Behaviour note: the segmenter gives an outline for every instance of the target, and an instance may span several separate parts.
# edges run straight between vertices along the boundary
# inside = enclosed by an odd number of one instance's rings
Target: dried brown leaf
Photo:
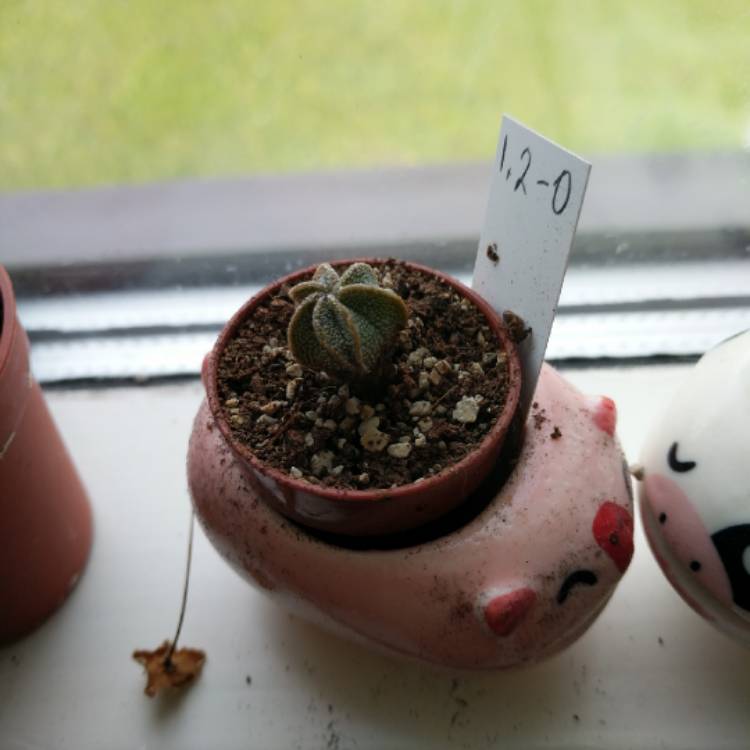
[[[184,648],[176,649],[167,660],[171,645],[168,640],[154,651],[140,650],[133,652],[133,658],[145,667],[147,674],[147,684],[144,691],[151,698],[164,688],[173,687],[180,687],[190,683],[199,676],[206,659],[205,652],[196,649]]]

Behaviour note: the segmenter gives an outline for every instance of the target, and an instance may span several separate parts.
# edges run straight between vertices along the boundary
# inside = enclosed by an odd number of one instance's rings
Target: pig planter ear
[[[545,659],[577,639],[597,617],[627,568],[632,554],[632,503],[621,451],[614,434],[616,413],[611,400],[585,398],[548,366],[543,368],[521,447],[498,449],[511,422],[520,391],[520,367],[516,350],[496,315],[478,295],[426,268],[392,261],[373,261],[344,268],[334,264],[303,272],[275,284],[241,310],[220,336],[205,377],[208,395],[196,418],[188,455],[188,478],[195,510],[215,546],[246,579],[295,611],[344,635],[401,655],[455,668],[504,668]],[[285,476],[240,445],[228,422],[245,418],[238,408],[244,402],[258,405],[258,415],[272,414],[268,444],[275,446],[286,440],[302,451],[306,440],[325,440],[367,463],[370,483],[378,480],[379,457],[388,457],[407,470],[429,455],[441,469],[421,474],[408,485],[364,490],[336,490],[326,466],[317,476]],[[298,362],[267,365],[281,372],[288,367],[295,397],[317,381],[310,367],[330,368],[308,399],[326,413],[311,414],[306,428],[287,424],[299,407],[292,402],[264,412],[268,383],[244,370],[230,381],[237,395],[218,394],[218,380],[231,341],[252,341],[256,330],[247,323],[259,308],[286,314],[293,323],[288,342]],[[352,396],[340,380],[384,371],[383,358],[393,366],[382,401],[370,404]],[[495,419],[482,445],[448,468],[443,467],[473,430]],[[438,308],[451,322],[425,321],[426,300],[419,285],[432,285],[440,280]],[[506,390],[503,409],[489,411],[489,395],[475,396],[499,374]],[[451,365],[447,360],[480,345],[486,350],[471,363]],[[404,302],[372,281],[392,275]],[[481,326],[459,322],[473,308],[482,312]],[[254,355],[232,352],[232,363],[252,367]],[[368,443],[366,426],[377,420],[379,445]],[[397,421],[390,414],[396,406],[405,410]],[[400,377],[408,390],[396,398]],[[285,289],[296,306],[284,302]],[[410,312],[405,326],[404,301]]]
[[[639,494],[644,527],[654,554],[671,583],[691,607],[721,630],[742,642],[750,645],[750,505],[748,455],[750,434],[750,331],[726,341],[707,353],[687,376],[675,394],[673,401],[649,434],[642,453],[644,475]]]

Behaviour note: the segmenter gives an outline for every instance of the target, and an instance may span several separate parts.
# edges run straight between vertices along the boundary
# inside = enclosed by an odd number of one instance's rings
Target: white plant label
[[[524,420],[530,407],[543,361],[591,169],[591,164],[505,115],[502,122],[486,214],[474,269],[473,288],[485,298],[501,316],[511,312],[520,317],[530,332],[518,346],[523,372],[523,383],[519,408]]]

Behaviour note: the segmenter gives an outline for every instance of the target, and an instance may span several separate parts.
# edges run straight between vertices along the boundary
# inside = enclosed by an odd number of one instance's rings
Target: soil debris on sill
[[[548,417],[546,415],[546,410],[543,408],[540,409],[537,402],[532,403],[532,417],[534,428],[537,430],[541,430],[546,422],[548,421]]]
[[[411,317],[394,344],[389,377],[381,393],[363,393],[348,384],[298,366],[286,345],[287,326],[295,308],[286,287],[257,307],[223,351],[218,368],[218,387],[227,421],[236,439],[251,447],[260,460],[305,481],[324,486],[353,489],[386,489],[428,478],[460,460],[483,440],[504,407],[508,386],[508,369],[504,353],[481,312],[452,288],[436,278],[408,268],[396,259],[374,267],[382,282],[395,290],[408,305]]]

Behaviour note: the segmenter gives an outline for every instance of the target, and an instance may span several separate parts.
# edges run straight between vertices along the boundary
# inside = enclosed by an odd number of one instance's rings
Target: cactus
[[[301,365],[346,379],[359,378],[376,372],[394,339],[408,319],[408,310],[402,299],[393,291],[380,287],[374,271],[367,263],[354,263],[341,276],[328,264],[322,264],[316,270],[311,280],[299,283],[290,290],[290,296],[297,306],[288,328],[288,343],[293,356]]]

